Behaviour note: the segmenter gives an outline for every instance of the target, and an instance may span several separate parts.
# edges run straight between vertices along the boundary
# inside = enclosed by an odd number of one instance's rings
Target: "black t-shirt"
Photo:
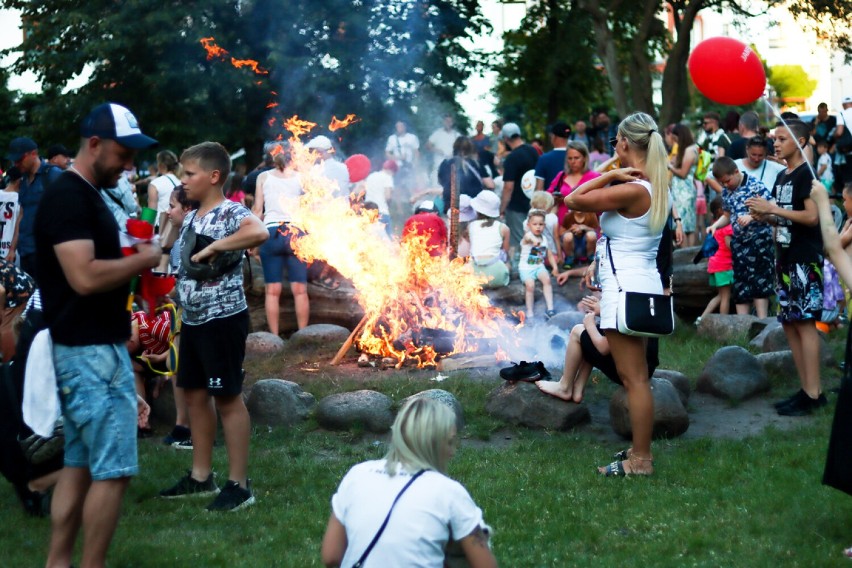
[[[469,159],[466,160],[464,166],[454,158],[443,160],[439,167],[438,174],[438,179],[443,189],[444,213],[449,210],[451,198],[451,189],[452,165],[457,164],[456,179],[458,195],[467,195],[473,198],[483,189],[482,179],[489,176],[488,172],[476,161]]]
[[[274,168],[263,165],[251,171],[242,181],[242,188],[245,193],[249,195],[255,196],[257,180],[260,174]]]
[[[514,183],[513,191],[507,208],[510,210],[525,213],[529,211],[530,207],[530,201],[523,192],[521,185],[521,181],[524,174],[528,171],[535,168],[539,155],[535,148],[528,144],[522,144],[513,150],[504,160],[504,171],[503,176],[504,182],[509,181]]]
[[[776,241],[779,253],[779,260],[784,263],[808,263],[821,262],[823,246],[820,228],[818,224],[812,227],[798,223],[779,217],[776,232]],[[805,162],[789,173],[785,169],[778,174],[772,191],[772,195],[778,206],[788,210],[801,211],[805,208],[804,201],[810,197],[811,187],[813,176]]]
[[[110,344],[126,341],[130,335],[130,318],[126,307],[129,290],[127,283],[105,292],[81,296],[71,288],[55,254],[54,245],[76,240],[93,240],[95,259],[117,259],[122,257],[118,225],[99,193],[75,172],[66,171],[45,191],[37,213],[35,235],[38,273],[45,320],[50,328],[53,341],[65,345],[76,346]]]

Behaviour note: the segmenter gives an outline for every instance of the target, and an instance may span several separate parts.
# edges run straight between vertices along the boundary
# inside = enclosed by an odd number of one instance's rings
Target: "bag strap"
[[[389,511],[382,524],[366,549],[359,559],[353,566],[353,568],[361,568],[364,562],[372,550],[385,529],[387,525],[392,512],[396,504],[400,498],[416,479],[426,471],[425,469],[419,471],[415,474],[411,478],[397,495],[393,502]]]
[[[124,210],[124,205],[122,201],[117,197],[110,192],[109,189],[103,188],[102,187],[101,192],[111,199],[121,210]]]
[[[609,259],[613,275],[617,283],[619,292],[622,292],[622,289],[620,283],[617,278],[616,271],[612,257],[612,254],[610,244],[610,240],[608,236],[606,240],[607,253],[608,259]]]

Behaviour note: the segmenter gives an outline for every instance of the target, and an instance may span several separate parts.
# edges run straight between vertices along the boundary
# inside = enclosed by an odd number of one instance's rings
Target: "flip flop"
[[[627,477],[627,473],[622,464],[622,461],[614,461],[606,466],[602,472],[598,472],[605,477]]]

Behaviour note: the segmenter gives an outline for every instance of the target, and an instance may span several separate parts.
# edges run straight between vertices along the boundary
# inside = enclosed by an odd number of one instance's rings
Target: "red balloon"
[[[715,102],[726,105],[745,105],[753,102],[763,95],[766,84],[766,75],[762,64],[756,53],[747,45],[737,40],[727,37],[713,37],[700,42],[693,50],[688,61],[688,68],[694,84],[703,95]]]
[[[369,159],[366,155],[360,154],[354,154],[344,161],[346,166],[347,166],[351,183],[356,183],[363,180],[369,175],[371,168],[371,164]]]

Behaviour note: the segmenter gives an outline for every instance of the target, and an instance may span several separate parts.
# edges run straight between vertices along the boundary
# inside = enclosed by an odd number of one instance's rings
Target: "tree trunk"
[[[680,121],[688,104],[688,93],[687,64],[689,56],[691,31],[697,14],[706,5],[706,0],[691,0],[672,7],[677,37],[667,59],[662,81],[662,91],[663,103],[660,114],[660,125],[666,125]]]
[[[579,7],[589,13],[592,19],[597,54],[603,64],[612,92],[617,114],[622,117],[627,116],[630,112],[631,103],[628,96],[624,77],[618,64],[615,41],[608,24],[609,13],[617,11],[620,1],[614,1],[608,10],[602,6],[600,0],[580,0],[578,3]]]
[[[644,0],[642,15],[637,31],[631,42],[631,63],[629,70],[633,110],[645,112],[652,116],[656,114],[653,103],[652,72],[651,63],[647,54],[647,44],[658,21],[657,14],[660,8],[659,0]]]
[[[560,34],[560,27],[561,23],[558,14],[559,11],[558,0],[547,0],[548,10],[546,20],[546,24],[550,45],[558,45]],[[561,79],[548,84],[552,85],[547,95],[547,117],[546,115],[547,124],[553,124],[559,119],[561,91],[563,87]],[[560,67],[557,67],[556,71],[557,77],[561,74]]]

